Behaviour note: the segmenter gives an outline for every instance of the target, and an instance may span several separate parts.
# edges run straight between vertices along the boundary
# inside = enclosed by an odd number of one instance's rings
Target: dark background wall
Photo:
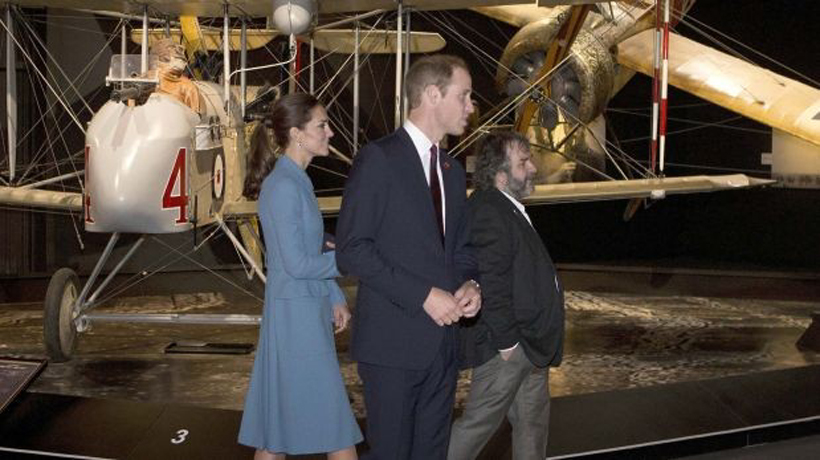
[[[820,266],[820,211],[817,204],[820,191],[773,188],[670,197],[638,212],[629,223],[621,219],[626,202],[547,206],[536,212],[536,220],[556,259],[565,262],[615,262],[636,261],[701,266],[734,267],[758,269],[802,269],[816,271]],[[820,80],[820,45],[814,38],[814,18],[820,17],[820,3],[812,1],[783,2],[756,0],[741,3],[699,0],[689,15],[756,50],[815,80]],[[738,120],[728,124],[731,128],[713,127],[670,134],[667,143],[667,175],[730,173],[736,171],[759,177],[768,177],[769,168],[760,164],[761,153],[771,152],[771,134],[767,127],[748,120]],[[669,133],[690,129],[694,126],[678,119],[713,123],[732,118],[734,114],[681,91],[670,88]],[[649,130],[648,118],[624,115],[608,109],[607,118],[610,128],[621,141],[621,147],[645,161],[650,147],[645,139]],[[610,109],[633,109],[651,101],[651,79],[638,75],[611,102]],[[772,70],[805,83],[804,79],[753,54],[739,46],[731,45],[744,56]],[[684,24],[678,27],[681,33],[702,43],[708,42]],[[641,141],[623,142],[634,138],[645,138]]]
[[[533,207],[530,214],[558,263],[632,264],[817,271],[820,264],[820,216],[816,204],[820,191],[769,188],[756,190],[669,197],[639,211],[630,221],[623,221],[624,201]],[[820,80],[820,47],[816,39],[814,19],[820,17],[820,5],[814,1],[749,0],[742,2],[699,0],[689,15],[812,78]],[[33,223],[19,211],[0,210],[0,256],[4,257],[0,277],[45,276],[62,266],[69,266],[88,273],[108,237],[81,232],[83,247],[78,243],[72,221],[64,216],[49,216]],[[667,147],[668,175],[733,172],[739,170],[766,178],[769,170],[760,164],[760,154],[771,149],[771,137],[766,127],[744,120],[730,123],[747,131],[714,127],[670,135]],[[373,57],[365,74],[371,79],[363,82],[362,107],[363,140],[377,138],[392,129],[393,57]],[[497,58],[514,29],[465,10],[444,18]],[[644,161],[650,148],[645,138],[649,130],[649,119],[610,110],[606,113],[612,140],[619,139],[622,148]],[[735,116],[683,92],[670,89],[670,117],[715,122]],[[233,250],[223,237],[194,255],[196,263],[182,259],[169,270],[200,270],[199,264],[209,267],[237,267]],[[495,70],[478,61],[472,52],[449,40],[445,52],[462,55],[471,63],[476,91],[489,96],[478,103],[485,109],[497,99],[491,80]],[[651,99],[650,78],[638,75],[612,101],[611,108],[647,110]],[[164,245],[152,244],[126,267],[126,272],[137,273],[169,252]],[[352,103],[352,91],[345,91],[330,112],[336,121],[350,127],[347,113]],[[315,170],[311,172],[318,189],[339,189],[344,180]],[[187,252],[194,246],[194,236],[187,234],[162,238],[170,245]],[[417,30],[440,30],[435,22],[419,14],[412,21]],[[344,61],[345,56],[335,56],[323,64],[327,75]],[[281,74],[254,75],[251,84],[280,80]],[[670,134],[693,125],[673,119],[669,126]],[[347,172],[336,159],[318,161],[320,165]],[[703,43],[704,39],[681,25],[679,31]],[[128,236],[117,247],[120,255],[135,238]],[[250,60],[268,61],[267,52],[257,51]],[[27,252],[26,260],[11,259],[21,251]],[[341,85],[350,74],[343,74],[335,84]],[[336,220],[328,218],[327,227],[332,231]],[[107,94],[93,90],[103,101]],[[318,74],[317,82],[328,77]],[[790,76],[784,69],[773,69]]]

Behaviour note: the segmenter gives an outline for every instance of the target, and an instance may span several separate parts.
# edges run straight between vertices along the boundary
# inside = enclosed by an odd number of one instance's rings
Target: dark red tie
[[[443,243],[444,237],[444,231],[442,209],[441,189],[438,176],[438,170],[437,166],[438,162],[436,145],[432,145],[430,149],[431,156],[430,159],[430,188],[437,222]]]

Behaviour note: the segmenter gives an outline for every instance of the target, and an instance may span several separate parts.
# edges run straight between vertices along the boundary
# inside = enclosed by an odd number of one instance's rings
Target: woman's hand
[[[350,310],[346,304],[338,304],[333,306],[332,312],[333,316],[333,321],[335,325],[334,333],[338,334],[346,329],[352,316]]]

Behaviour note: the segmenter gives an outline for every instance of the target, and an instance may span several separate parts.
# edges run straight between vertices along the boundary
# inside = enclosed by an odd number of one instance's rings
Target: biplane
[[[601,131],[603,112],[611,98],[636,71],[659,76],[659,94],[664,81],[772,127],[785,146],[777,177],[786,181],[812,174],[788,150],[816,159],[820,142],[820,91],[671,33],[662,40],[659,32],[683,19],[693,0],[663,0],[665,20],[655,2],[637,0],[620,2],[569,0],[512,1],[407,0],[403,1],[316,0],[124,2],[57,0],[23,0],[8,5],[2,21],[8,69],[15,65],[17,51],[43,81],[50,100],[47,113],[59,106],[68,119],[68,129],[80,131],[83,143],[60,158],[47,149],[42,150],[73,171],[39,178],[31,165],[17,165],[16,72],[6,72],[7,153],[0,176],[0,204],[78,213],[86,232],[111,233],[109,241],[84,285],[73,270],[61,267],[50,280],[44,307],[44,339],[48,356],[57,362],[72,358],[78,335],[96,322],[123,321],[256,324],[258,315],[126,315],[95,313],[103,292],[148,236],[211,229],[209,236],[221,231],[260,280],[265,281],[262,241],[254,222],[256,204],[241,197],[248,133],[277,94],[298,89],[314,92],[328,105],[340,105],[330,83],[314,85],[313,71],[329,56],[344,55],[336,61],[349,72],[353,106],[334,127],[343,143],[331,148],[340,170],[330,172],[343,177],[366,129],[359,119],[360,64],[374,54],[394,55],[395,92],[391,96],[395,126],[403,120],[401,78],[411,53],[435,52],[446,45],[440,33],[413,31],[411,18],[443,10],[467,8],[520,29],[495,57],[475,45],[469,50],[493,68],[498,103],[485,112],[463,139],[450,139],[450,152],[459,157],[484,133],[499,126],[518,130],[529,137],[545,174],[527,204],[623,199],[659,199],[672,194],[734,189],[773,183],[743,175],[664,177],[661,140],[659,162],[648,167],[628,158]],[[24,43],[37,43],[36,34],[21,8],[70,8],[118,19],[108,43],[120,38],[121,52],[110,57],[105,82],[111,89],[111,100],[78,116],[70,101],[78,95],[70,83],[59,89],[49,84],[59,63],[41,47],[38,62]],[[166,37],[184,46],[189,75],[200,99],[195,108],[158,89],[160,75],[148,49]],[[121,234],[143,234],[100,281]],[[323,214],[337,214],[342,199],[338,192],[317,197]],[[275,69],[274,85],[247,85],[245,76]],[[253,49],[269,50],[267,63],[249,67],[246,54]],[[671,48],[663,72],[655,72],[663,47]],[[129,40],[139,44],[140,54],[127,54]],[[444,21],[439,22],[453,40],[460,36]],[[34,64],[48,60],[48,75]],[[622,177],[616,179],[605,173],[608,167]]]

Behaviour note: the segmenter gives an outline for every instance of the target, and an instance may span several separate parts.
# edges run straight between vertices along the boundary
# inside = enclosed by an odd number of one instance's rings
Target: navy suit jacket
[[[468,246],[468,239],[462,223],[466,199],[465,172],[460,164],[444,152],[439,156],[445,193],[445,238],[442,246],[430,191],[419,156],[408,133],[403,128],[363,147],[356,157],[345,188],[336,234],[337,262],[342,272],[358,277],[359,285],[352,326],[351,349],[352,358],[360,362],[406,369],[423,369],[429,366],[441,344],[446,328],[452,328],[455,335],[455,326],[438,326],[422,308],[432,286],[452,293],[465,281],[475,275],[476,263]]]

